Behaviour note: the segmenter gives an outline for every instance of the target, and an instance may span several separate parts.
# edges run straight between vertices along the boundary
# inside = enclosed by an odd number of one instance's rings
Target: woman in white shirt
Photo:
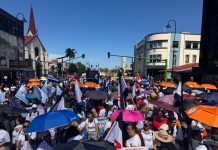
[[[93,115],[95,114],[91,113],[88,115],[88,119],[86,121],[86,129],[88,136],[88,138],[92,138],[93,139],[98,140],[99,136],[98,138],[99,126],[99,124],[97,119],[93,117],[95,116]]]
[[[21,116],[19,116],[16,120],[16,125],[12,133],[12,144],[15,144],[15,141],[19,133],[22,129],[23,128],[22,124],[23,124],[25,120],[26,119]]]
[[[155,132],[150,129],[150,124],[147,122],[145,122],[144,125],[144,129],[142,129],[141,133],[144,140],[145,144],[148,148],[149,149],[153,149],[154,148],[153,141],[155,140],[154,133]]]
[[[136,147],[145,146],[145,145],[144,141],[140,132],[139,134],[136,127],[137,126],[133,124],[129,124],[127,127],[127,131],[130,138],[130,139],[127,140],[125,145],[127,146],[125,147]]]

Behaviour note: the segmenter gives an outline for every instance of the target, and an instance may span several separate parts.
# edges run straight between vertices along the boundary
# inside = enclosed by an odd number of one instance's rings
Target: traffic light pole
[[[131,59],[135,58],[139,59],[140,61],[140,59],[149,60],[154,60],[152,61],[156,60],[157,61],[158,60],[160,62],[165,62],[164,71],[164,79],[166,82],[167,78],[167,62],[168,64],[167,59],[151,59],[143,57],[135,57],[131,56],[117,55],[111,55],[109,51],[108,53],[108,58],[112,57],[110,56],[120,57],[133,58]]]

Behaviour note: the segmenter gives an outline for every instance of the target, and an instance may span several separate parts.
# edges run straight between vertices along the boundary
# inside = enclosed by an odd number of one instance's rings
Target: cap
[[[34,104],[33,103],[32,108],[37,108],[37,106],[38,105]]]

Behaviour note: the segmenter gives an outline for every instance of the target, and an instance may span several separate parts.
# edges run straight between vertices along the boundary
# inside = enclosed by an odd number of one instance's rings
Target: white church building
[[[46,50],[39,38],[35,25],[33,10],[31,7],[30,14],[29,26],[28,29],[27,34],[25,37],[24,35],[25,53],[25,59],[31,59],[32,61],[32,70],[33,68],[32,76],[38,77],[38,78],[42,76],[43,75],[48,74],[48,55],[46,52]]]

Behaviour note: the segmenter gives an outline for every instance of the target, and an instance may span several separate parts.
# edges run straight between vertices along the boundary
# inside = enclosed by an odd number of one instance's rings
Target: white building
[[[32,67],[34,74],[33,76],[41,77],[44,74],[48,74],[48,55],[45,48],[40,40],[36,31],[34,17],[33,13],[33,9],[31,8],[30,14],[30,18],[28,31],[26,36],[24,37],[25,49],[25,59],[32,59]]]
[[[135,58],[134,63],[134,73],[139,73],[143,76],[145,76],[149,74],[154,76],[160,74],[159,72],[160,70],[164,70],[165,64],[164,60],[167,60],[167,68],[172,68],[172,64],[174,64],[174,67],[179,66],[180,66],[191,63],[197,63],[199,62],[200,44],[200,35],[198,34],[193,34],[185,32],[180,33],[176,33],[176,35],[173,33],[166,32],[163,32],[159,33],[155,33],[147,35],[143,40],[136,45],[135,46],[134,54]],[[174,34],[175,36],[175,45],[173,49]],[[172,63],[173,61],[173,50],[174,52],[174,63]]]

